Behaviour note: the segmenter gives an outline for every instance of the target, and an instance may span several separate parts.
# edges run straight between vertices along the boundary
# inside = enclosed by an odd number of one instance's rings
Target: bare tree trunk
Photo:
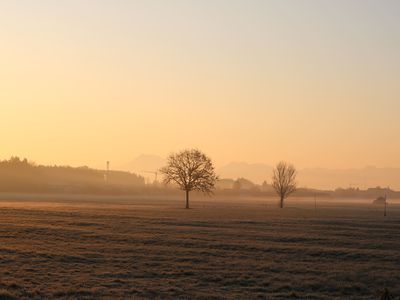
[[[281,196],[280,201],[280,208],[283,208],[284,202],[284,198],[285,197]]]
[[[189,209],[189,192],[190,191],[186,190],[186,209]]]

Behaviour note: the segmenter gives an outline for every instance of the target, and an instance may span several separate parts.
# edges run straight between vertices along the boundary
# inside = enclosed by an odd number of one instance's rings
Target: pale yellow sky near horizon
[[[101,168],[108,159],[118,166],[143,153],[165,157],[171,152],[194,147],[201,149],[215,160],[217,167],[232,161],[260,162],[272,164],[280,160],[287,160],[300,167],[354,168],[372,165],[382,167],[400,167],[399,113],[400,109],[400,1],[299,1],[223,0],[187,1],[179,0],[163,1],[80,1],[20,0],[0,2],[0,136],[0,160],[16,155],[45,164],[87,165]]]

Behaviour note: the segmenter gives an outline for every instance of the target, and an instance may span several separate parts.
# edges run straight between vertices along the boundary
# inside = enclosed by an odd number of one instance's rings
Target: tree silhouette
[[[200,191],[206,194],[211,194],[213,189],[215,188],[215,183],[218,177],[215,172],[211,159],[197,149],[190,150],[185,150],[178,153],[172,154],[168,157],[167,165],[159,171],[164,175],[164,183],[166,184],[173,183],[178,185],[180,189],[186,191],[186,208],[189,209],[189,195],[190,191]]]
[[[380,299],[383,300],[394,300],[394,297],[392,296],[387,288],[385,288],[382,294]]]
[[[279,162],[273,171],[272,184],[274,189],[280,198],[280,207],[283,208],[284,202],[285,199],[296,190],[297,185],[296,182],[296,178],[297,172],[294,166],[285,162]]]

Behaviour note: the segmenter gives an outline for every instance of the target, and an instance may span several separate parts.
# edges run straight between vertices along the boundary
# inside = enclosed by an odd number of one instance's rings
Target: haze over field
[[[302,187],[305,187],[331,190],[339,187],[346,188],[360,188],[364,189],[377,186],[386,187],[390,187],[400,191],[400,168],[380,168],[369,166],[371,167],[348,169],[307,168],[297,170],[299,171],[298,178]],[[234,179],[241,178],[245,178],[259,184],[270,181],[273,167],[272,164],[237,162],[232,162],[217,168],[217,172],[221,178],[229,178]],[[117,166],[118,169],[137,173],[149,180],[154,179],[154,174],[147,171],[156,171],[166,164],[166,159],[155,155],[140,155],[128,163]]]
[[[236,161],[271,165],[281,160],[290,161],[299,168],[362,169],[371,165],[380,168],[400,168],[399,112],[400,108],[400,58],[400,1],[264,1],[260,0],[244,1],[221,0],[213,1],[78,1],[22,0],[0,2],[0,82],[0,133],[1,139],[0,158],[5,159],[15,154],[45,164],[87,165],[102,169],[108,159],[115,166],[123,165],[142,153],[154,153],[162,158],[179,149],[196,147],[209,154],[219,168]],[[394,186],[393,179],[379,178],[374,185],[386,183]],[[334,172],[325,172],[332,185],[337,185]],[[324,187],[326,183],[313,182],[308,183]]]
[[[322,299],[400,300],[400,0],[0,0],[0,300],[83,299]]]

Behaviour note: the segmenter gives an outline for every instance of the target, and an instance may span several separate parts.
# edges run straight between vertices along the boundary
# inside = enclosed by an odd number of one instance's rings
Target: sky
[[[12,1],[0,0],[0,160],[16,155],[44,164],[103,167],[108,159],[116,166],[130,161],[140,154],[154,154],[164,157],[183,148],[199,148],[209,155],[218,166],[234,161],[242,161],[273,164],[281,160],[289,161],[299,167],[354,168],[369,166],[400,167],[400,17],[400,1],[394,0],[314,0],[198,0],[107,0],[18,0]]]

